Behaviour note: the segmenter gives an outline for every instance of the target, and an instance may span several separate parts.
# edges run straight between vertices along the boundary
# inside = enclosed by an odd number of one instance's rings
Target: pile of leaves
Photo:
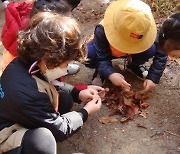
[[[149,97],[148,96],[140,93],[133,90],[128,91],[124,91],[120,88],[118,87],[115,87],[111,88],[105,88],[105,90],[100,92],[99,93],[100,97],[101,97],[103,102],[108,106],[108,108],[112,110],[111,116],[112,115],[116,114],[120,114],[122,115],[121,122],[124,122],[130,119],[130,120],[134,119],[135,115],[139,114],[145,118],[147,113],[144,110],[150,105],[144,100]],[[103,117],[98,120],[103,123],[113,122],[117,121],[114,118],[110,117],[104,118],[106,117]]]

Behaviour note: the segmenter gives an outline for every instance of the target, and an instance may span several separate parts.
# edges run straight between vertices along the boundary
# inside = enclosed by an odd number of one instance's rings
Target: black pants
[[[21,147],[14,149],[6,153],[7,154],[55,154],[57,153],[56,148],[56,142],[54,137],[50,130],[46,128],[38,128],[36,129],[28,130],[25,134],[23,138],[22,145]],[[73,105],[73,101],[72,97],[66,92],[62,91],[60,93],[59,91],[60,97],[59,102],[59,107],[58,111],[62,114],[66,113],[70,111]]]
[[[59,106],[58,111],[59,111],[61,115],[71,111],[72,107],[74,103],[72,98],[71,95],[68,94],[68,93],[64,91],[60,91],[59,94]]]

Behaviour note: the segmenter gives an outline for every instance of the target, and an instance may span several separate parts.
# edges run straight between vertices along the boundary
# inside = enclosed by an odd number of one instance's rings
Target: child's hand
[[[103,91],[105,89],[99,86],[93,85],[88,85],[88,87],[86,88],[90,89],[88,88],[93,89],[97,91]]]
[[[156,85],[152,80],[146,79],[144,82],[143,87],[144,85],[143,93],[150,92],[155,89]]]
[[[87,114],[92,114],[98,111],[101,107],[102,103],[100,98],[97,94],[95,97],[94,95],[94,98],[84,106],[84,109],[89,113]]]
[[[79,94],[79,98],[82,102],[86,103],[90,101],[94,98],[95,95],[98,95],[98,91],[90,88],[89,89],[81,90]]]
[[[116,86],[121,86],[124,90],[129,91],[131,86],[128,82],[126,82],[123,76],[119,73],[114,73],[109,76],[109,80]]]

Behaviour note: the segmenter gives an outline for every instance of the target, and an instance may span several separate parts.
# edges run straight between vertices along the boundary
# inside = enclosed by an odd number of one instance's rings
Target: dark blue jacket
[[[94,36],[93,43],[96,49],[96,53],[97,67],[98,72],[99,72],[104,76],[107,78],[111,75],[111,74],[116,72],[112,65],[111,59],[116,58],[112,56],[110,46],[105,34],[104,29],[105,28],[101,25],[97,25],[94,32]],[[159,81],[165,68],[167,59],[167,56],[159,47],[158,41],[155,42],[157,49],[157,50],[156,54],[153,59],[153,63],[151,64],[147,78],[148,79],[152,80],[155,84],[159,83]]]

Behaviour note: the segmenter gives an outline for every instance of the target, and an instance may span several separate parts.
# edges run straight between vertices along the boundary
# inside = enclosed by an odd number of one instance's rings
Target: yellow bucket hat
[[[104,18],[103,24],[106,36],[110,44],[115,48],[125,53],[134,54],[142,52],[146,50],[151,47],[154,42],[156,38],[157,32],[156,24],[153,17],[150,7],[145,3],[139,0],[118,0],[109,5],[105,13]]]

